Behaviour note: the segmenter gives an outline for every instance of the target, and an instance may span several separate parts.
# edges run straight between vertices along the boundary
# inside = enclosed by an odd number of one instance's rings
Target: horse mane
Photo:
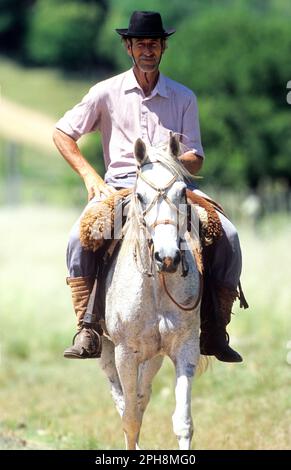
[[[163,143],[155,146],[151,146],[147,147],[148,161],[158,161],[164,166],[174,175],[181,179],[189,181],[193,181],[194,177],[185,167],[181,162],[170,154],[168,148],[168,144]],[[183,144],[180,143],[180,155],[187,151],[187,147]]]
[[[133,250],[136,250],[140,248],[139,240],[140,234],[140,225],[139,221],[140,211],[136,201],[135,192],[133,191],[130,197],[127,219],[122,230],[123,236],[123,240],[121,245],[120,254],[122,256],[128,256],[129,252]]]

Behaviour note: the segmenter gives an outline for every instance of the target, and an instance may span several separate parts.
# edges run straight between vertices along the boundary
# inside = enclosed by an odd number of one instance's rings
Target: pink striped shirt
[[[79,104],[69,111],[57,122],[56,127],[77,141],[83,135],[97,130],[101,132],[104,158],[106,169],[106,178],[119,176],[134,172],[136,168],[133,150],[135,140],[139,137],[147,144],[152,146],[169,140],[169,130],[181,134],[181,142],[190,150],[203,157],[204,153],[201,142],[197,104],[195,95],[191,90],[161,74],[155,87],[149,96],[145,96],[133,73],[133,68],[126,72],[100,82],[93,86]]]

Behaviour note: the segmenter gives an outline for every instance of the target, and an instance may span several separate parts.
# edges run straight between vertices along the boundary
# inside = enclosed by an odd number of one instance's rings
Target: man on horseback
[[[71,166],[83,179],[88,192],[89,202],[85,210],[119,188],[128,188],[134,185],[136,177],[136,168],[133,153],[134,142],[138,136],[151,145],[168,139],[169,130],[181,134],[181,141],[188,150],[178,158],[192,175],[196,174],[202,167],[204,155],[201,143],[197,105],[195,96],[192,91],[162,75],[159,71],[159,65],[166,48],[166,39],[176,31],[173,29],[165,30],[159,13],[137,11],[132,14],[128,29],[116,29],[117,33],[122,36],[126,49],[133,62],[133,66],[129,71],[101,82],[94,86],[78,105],[68,112],[58,121],[54,135],[54,141],[59,151]],[[241,356],[230,347],[226,326],[230,321],[232,305],[237,296],[237,292],[241,271],[241,254],[238,236],[235,228],[225,216],[219,213],[224,232],[211,251],[208,273],[208,298],[202,301],[200,346],[202,354],[215,355],[219,360],[229,362],[242,362]],[[74,339],[73,346],[65,350],[64,355],[68,358],[88,358],[99,357],[101,352],[100,329],[99,325],[87,323],[84,319],[97,271],[97,255],[81,247],[79,229],[80,218],[72,229],[67,252],[67,262],[69,273],[67,281],[71,288],[73,301],[78,323],[78,332]],[[104,181],[96,172],[81,153],[76,141],[83,135],[96,130],[101,131],[105,164],[107,169]]]

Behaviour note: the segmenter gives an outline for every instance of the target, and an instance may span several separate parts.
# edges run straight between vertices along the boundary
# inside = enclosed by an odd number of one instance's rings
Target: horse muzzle
[[[162,258],[160,256],[158,252],[155,252],[155,258],[157,267],[159,272],[175,273],[181,260],[181,255],[179,250],[178,249],[174,257],[167,256]]]

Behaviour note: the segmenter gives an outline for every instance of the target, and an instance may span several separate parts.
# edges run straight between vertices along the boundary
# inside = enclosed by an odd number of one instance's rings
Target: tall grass
[[[114,408],[105,378],[95,361],[68,361],[63,359],[62,351],[70,342],[75,327],[69,291],[64,282],[66,274],[65,253],[68,232],[77,215],[77,211],[44,206],[23,208],[1,207],[0,214],[1,244],[0,249],[0,317],[1,363],[0,386],[0,442],[3,448],[92,449],[124,448],[120,420]],[[273,218],[265,221],[254,231],[244,226],[240,229],[245,258],[243,280],[246,295],[251,306],[249,310],[239,312],[238,307],[230,327],[232,343],[244,356],[244,364],[236,365],[215,362],[208,371],[194,382],[192,407],[195,429],[193,445],[197,449],[289,449],[291,441],[291,425],[290,366],[287,361],[287,341],[291,339],[290,305],[291,251],[287,248],[291,233],[291,224],[289,220]],[[172,364],[168,360],[154,382],[152,401],[145,416],[141,440],[142,448],[175,448],[176,441],[172,431],[171,417],[174,407],[173,385],[174,379]]]

